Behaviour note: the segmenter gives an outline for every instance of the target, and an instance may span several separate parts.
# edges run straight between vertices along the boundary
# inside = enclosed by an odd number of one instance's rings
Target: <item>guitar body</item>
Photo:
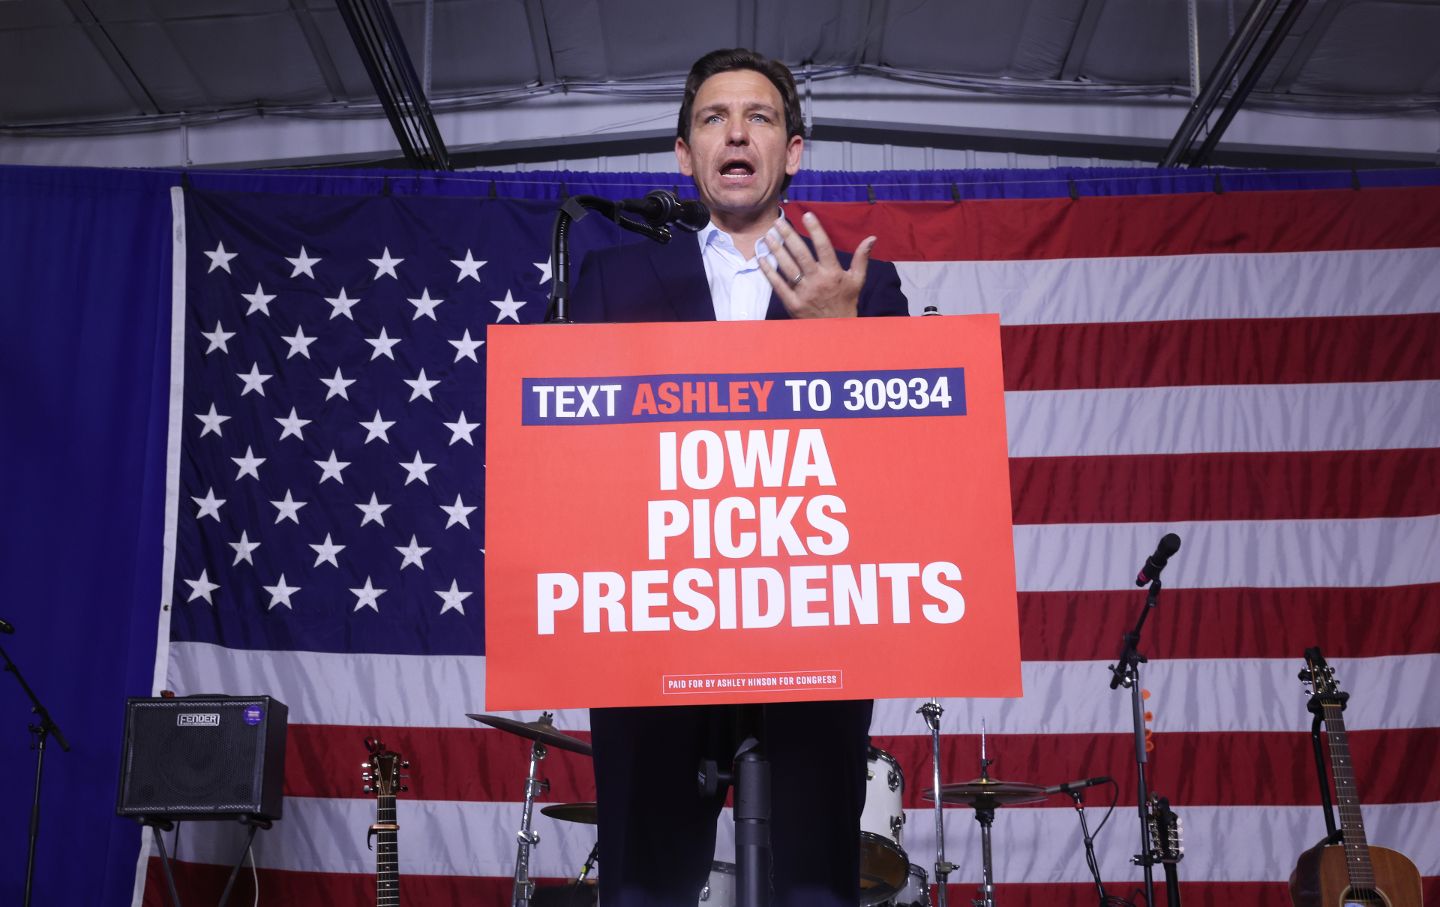
[[[1368,892],[1352,892],[1346,862],[1345,848],[1341,845],[1321,845],[1307,851],[1302,855],[1290,880],[1291,897],[1295,907],[1348,907],[1352,905],[1398,907],[1422,907],[1422,890],[1420,874],[1411,860],[1397,851],[1371,845],[1368,850],[1375,878],[1375,888]]]

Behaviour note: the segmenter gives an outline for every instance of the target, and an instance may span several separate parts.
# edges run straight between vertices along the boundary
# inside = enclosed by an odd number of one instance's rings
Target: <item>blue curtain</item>
[[[211,189],[302,196],[393,194],[556,200],[567,194],[636,195],[659,185],[694,192],[677,173],[606,174],[566,172],[423,174],[398,171],[154,172],[0,167],[0,573],[0,616],[16,625],[17,633],[0,640],[68,737],[71,752],[51,744],[46,760],[36,880],[36,904],[128,905],[140,838],[139,828],[114,816],[125,696],[149,695],[153,669],[161,575],[168,407],[171,258],[169,188],[184,182]],[[801,173],[790,190],[794,198],[829,201],[940,200],[1420,185],[1440,184],[1440,170],[1308,173],[1064,169],[1045,171]],[[7,807],[0,822],[0,904],[20,904],[35,755],[28,748],[29,704],[15,681],[0,676],[0,776],[7,782]]]

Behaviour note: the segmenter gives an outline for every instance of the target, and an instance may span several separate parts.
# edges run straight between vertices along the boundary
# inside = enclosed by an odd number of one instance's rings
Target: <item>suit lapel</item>
[[[715,314],[698,242],[692,234],[682,233],[673,238],[669,244],[651,246],[650,260],[666,301],[674,313],[676,320],[687,321],[714,321]]]

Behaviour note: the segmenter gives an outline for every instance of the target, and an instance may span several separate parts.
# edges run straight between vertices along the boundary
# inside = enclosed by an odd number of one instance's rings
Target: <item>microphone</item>
[[[653,227],[662,227],[672,223],[689,232],[697,232],[709,224],[710,218],[708,210],[702,202],[691,200],[681,200],[672,192],[661,189],[649,191],[643,198],[622,200],[616,204],[619,209],[637,214]]]
[[[1077,792],[1081,790],[1101,784],[1110,782],[1114,779],[1107,776],[1099,776],[1065,783],[1044,788],[1042,793],[1048,795]]]
[[[1148,558],[1136,577],[1136,586],[1140,587],[1158,578],[1171,557],[1180,549],[1181,543],[1179,536],[1173,533],[1167,533],[1160,541],[1154,553]]]
[[[8,622],[0,618],[0,633],[7,634],[13,634],[15,631],[14,626]]]

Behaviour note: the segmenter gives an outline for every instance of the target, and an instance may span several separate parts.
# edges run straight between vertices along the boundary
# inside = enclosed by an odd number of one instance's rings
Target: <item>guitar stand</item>
[[[170,900],[174,907],[183,907],[174,880],[170,857],[165,848],[161,831],[171,831],[175,826],[171,819],[161,816],[141,816],[136,818],[141,826],[147,826],[151,828],[158,852],[161,858],[163,871]],[[245,844],[222,892],[218,907],[225,907],[239,872],[251,847],[258,830],[271,828],[273,823],[268,819],[248,814],[240,817],[239,821],[250,828]],[[214,817],[201,817],[208,820]]]
[[[1328,835],[1320,844],[1343,844],[1343,833],[1338,827],[1335,820],[1333,803],[1325,761],[1324,749],[1322,744],[1323,706],[1319,696],[1312,696],[1306,708],[1313,713],[1311,736],[1321,803]],[[1343,712],[1344,704],[1343,700],[1340,706]]]

